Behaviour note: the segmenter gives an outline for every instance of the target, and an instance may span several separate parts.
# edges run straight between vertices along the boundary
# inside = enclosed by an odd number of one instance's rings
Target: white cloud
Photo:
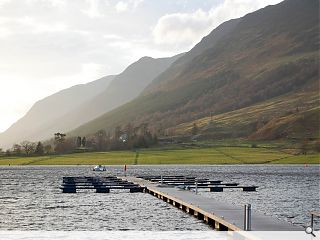
[[[202,37],[206,35],[220,24],[227,20],[240,17],[250,12],[254,11],[267,5],[274,4],[280,2],[281,0],[225,0],[219,5],[214,7],[207,11],[200,9],[190,13],[179,13],[167,14],[161,17],[154,28],[153,31],[154,40],[156,44],[162,44],[180,46],[181,50],[192,46],[199,41]]]
[[[168,14],[160,18],[158,22],[153,31],[155,40],[156,43],[161,44],[165,43],[172,44],[188,42],[192,43],[198,39],[211,24],[210,14],[200,9],[192,13],[180,13]]]
[[[128,3],[125,3],[121,1],[119,2],[115,5],[115,9],[119,12],[124,12],[128,10]]]
[[[117,4],[115,6],[116,11],[120,13],[123,12],[125,12],[130,10],[134,10],[144,1],[142,0],[128,0],[126,1],[121,1],[117,2]]]
[[[4,27],[0,27],[0,38],[5,38],[11,35],[13,33],[11,31]]]
[[[103,37],[104,38],[108,40],[123,40],[124,38],[118,35],[114,34],[104,34]]]
[[[25,1],[28,5],[33,6],[36,4],[41,4],[56,8],[64,8],[66,5],[66,1],[62,0],[27,0]],[[7,0],[2,0],[5,1],[9,1]]]
[[[99,0],[86,0],[87,5],[87,9],[82,10],[82,12],[88,16],[88,17],[93,18],[102,18],[103,16],[103,15],[100,11],[100,6],[99,8],[100,2]]]
[[[131,3],[134,9],[136,8],[141,4],[142,4],[144,0],[131,0]]]
[[[7,3],[8,3],[12,0],[0,0],[0,8]]]
[[[20,18],[14,20],[15,22],[30,28],[32,33],[37,33],[56,32],[63,32],[67,30],[67,27],[65,23],[60,22],[50,23],[46,23],[40,22],[31,17],[27,16],[26,17]]]

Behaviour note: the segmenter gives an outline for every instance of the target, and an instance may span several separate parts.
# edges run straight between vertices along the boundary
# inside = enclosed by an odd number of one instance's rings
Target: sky
[[[166,57],[190,50],[193,46],[220,24],[227,20],[239,17],[268,5],[277,4],[282,0],[132,0],[0,0],[0,132],[4,131],[25,114],[35,102],[60,90],[79,84],[86,83],[107,75],[118,74],[130,64],[144,56],[159,57]]]

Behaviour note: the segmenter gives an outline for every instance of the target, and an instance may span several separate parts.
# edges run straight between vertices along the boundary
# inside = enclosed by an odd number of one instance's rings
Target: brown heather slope
[[[194,121],[178,125],[174,130],[176,135],[191,136],[193,125],[196,124],[199,130],[198,138],[207,139],[221,139],[231,137],[248,137],[253,140],[262,139],[274,140],[280,138],[299,139],[303,138],[315,139],[320,137],[319,126],[320,118],[319,95],[318,91],[312,91],[305,93],[299,93],[291,94],[275,98],[252,106],[229,112],[199,119]]]
[[[74,130],[71,134],[89,135],[100,129],[112,130],[116,126],[123,126],[129,122],[136,125],[146,122],[156,131],[162,132],[163,129],[171,129],[180,124],[208,116],[221,114],[251,106],[274,98],[296,93],[308,95],[313,90],[319,91],[319,0],[287,0],[274,6],[270,6],[247,15],[231,23],[232,27],[221,34],[213,43],[215,30],[197,46],[204,44],[206,39],[212,44],[202,53],[183,60],[179,59],[169,68],[154,80],[138,98]],[[241,135],[249,136],[254,133],[256,129],[249,129]],[[303,108],[306,103],[302,98],[300,106]],[[191,51],[184,56],[190,56]]]

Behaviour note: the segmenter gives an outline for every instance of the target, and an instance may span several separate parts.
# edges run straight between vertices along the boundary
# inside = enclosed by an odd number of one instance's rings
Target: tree
[[[133,127],[131,123],[128,123],[125,128],[125,133],[127,134],[127,138],[129,142],[133,137],[134,133],[134,131]]]
[[[147,134],[148,130],[148,123],[142,123],[140,127],[141,131],[142,131],[142,135],[145,136]]]
[[[45,145],[44,148],[45,155],[46,153],[47,155],[51,153],[52,149],[52,146],[50,145]]]
[[[39,155],[43,155],[44,153],[44,148],[43,144],[39,141],[37,145],[35,150],[35,154]]]
[[[5,154],[7,155],[5,156],[11,156],[11,153],[9,149],[7,149]]]
[[[79,135],[77,138],[77,147],[81,147],[81,142],[82,144],[81,138]]]
[[[85,147],[86,145],[86,137],[83,137],[81,143],[82,143],[82,147]]]
[[[107,146],[107,135],[105,130],[99,130],[99,131],[95,133],[95,143],[96,141],[95,148],[96,150],[101,151],[106,150]]]
[[[67,151],[66,141],[65,136],[66,138],[66,134],[60,133],[59,132],[54,134],[55,145],[55,149],[54,150],[58,153],[63,153]]]
[[[17,144],[14,144],[13,146],[13,150],[14,154],[19,155],[21,155],[22,149],[21,145]]]
[[[34,153],[36,146],[36,144],[28,141],[23,141],[21,144],[22,147],[24,151],[27,156],[32,155],[30,154]]]
[[[119,141],[119,139],[121,135],[121,127],[120,126],[116,126],[114,135],[115,141]]]
[[[60,142],[64,142],[66,135],[67,134],[59,133],[60,132],[54,134],[55,141]]]

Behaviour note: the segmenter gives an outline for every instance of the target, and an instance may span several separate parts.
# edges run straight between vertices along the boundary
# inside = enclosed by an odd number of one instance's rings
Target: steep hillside
[[[153,79],[164,71],[176,60],[184,54],[180,54],[172,57],[155,59],[150,57],[144,57],[127,67],[123,72],[116,76],[106,89],[98,95],[83,104],[73,111],[68,112],[63,118],[64,120],[64,124],[68,126],[68,131],[103,114],[125,103],[130,101],[139,95],[147,85],[151,83]]]
[[[194,49],[177,61],[157,78],[145,90],[142,95],[130,102],[84,125],[72,132],[72,134],[90,134],[100,129],[112,130],[117,125],[124,125],[130,122],[136,125],[146,122],[156,131],[173,128],[179,124],[201,118],[206,116],[215,115],[247,107],[283,95],[297,93],[306,94],[315,89],[319,89],[318,83],[319,77],[319,33],[318,29],[319,23],[319,1],[315,0],[306,1],[302,0],[287,0],[277,5],[270,6],[247,15],[237,20],[230,21],[228,25],[221,25],[219,31],[214,31],[195,47],[208,45],[204,52],[193,55],[191,54]],[[229,26],[228,30],[223,31],[224,26]],[[218,38],[214,37],[217,32]]]
[[[176,61],[165,71],[153,80],[145,89],[142,94],[148,94],[159,90],[159,85],[163,84],[163,82],[168,81],[174,77],[178,76],[182,72],[187,70],[188,64],[192,59],[203,53],[207,50],[213,47],[225,36],[234,30],[234,29],[240,21],[240,19],[232,19],[221,24],[215,29],[207,36],[206,36],[188,52],[182,56]]]
[[[114,78],[114,76],[107,76],[89,83],[78,85],[65,89],[43,99],[35,103],[25,116],[20,119],[4,132],[0,134],[0,147],[11,147],[13,143],[19,142],[23,140],[36,140],[46,138],[52,135],[54,130],[52,128],[56,121],[62,121],[59,119],[67,113],[67,112],[80,106],[85,102],[104,91]]]
[[[313,91],[290,94],[271,99],[267,101],[237,110],[208,117],[201,118],[191,122],[181,124],[174,128],[175,135],[192,136],[192,132],[195,123],[198,129],[197,137],[201,139],[223,139],[231,136],[236,138],[249,136],[250,139],[267,139],[272,140],[280,138],[300,139],[303,138],[315,139],[320,137],[319,126],[320,118],[319,95],[318,91]]]

